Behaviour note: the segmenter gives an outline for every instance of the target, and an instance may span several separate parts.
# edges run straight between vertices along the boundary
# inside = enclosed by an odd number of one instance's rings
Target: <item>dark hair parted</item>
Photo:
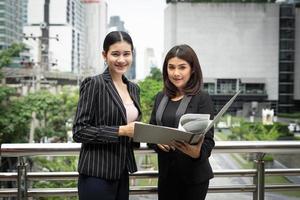
[[[107,53],[111,45],[112,45],[118,42],[124,41],[131,45],[131,50],[133,51],[134,48],[132,40],[129,34],[123,31],[113,31],[109,33],[105,37],[103,45],[103,50],[106,54]]]
[[[178,92],[178,88],[169,80],[168,75],[168,64],[169,60],[175,57],[186,61],[191,67],[191,74],[190,78],[185,87],[183,90],[186,95],[195,95],[201,90],[203,82],[203,79],[201,67],[197,56],[194,50],[189,46],[185,44],[175,46],[171,49],[170,49],[165,58],[163,65],[163,72],[164,88],[164,92],[167,96],[171,98],[176,97],[176,96]]]

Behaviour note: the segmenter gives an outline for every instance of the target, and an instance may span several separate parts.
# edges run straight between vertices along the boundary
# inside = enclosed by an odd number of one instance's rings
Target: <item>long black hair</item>
[[[163,73],[164,87],[164,91],[167,96],[171,98],[175,97],[178,91],[178,88],[169,80],[168,75],[167,68],[168,70],[168,64],[169,60],[175,57],[186,61],[191,67],[191,75],[184,89],[182,90],[184,91],[186,95],[195,95],[201,90],[203,82],[203,79],[201,67],[197,56],[193,49],[189,46],[185,44],[181,44],[183,45],[177,45],[170,49],[165,58],[163,65]]]

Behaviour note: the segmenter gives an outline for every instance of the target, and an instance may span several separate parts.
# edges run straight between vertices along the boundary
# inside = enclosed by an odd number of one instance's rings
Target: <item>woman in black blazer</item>
[[[80,87],[80,96],[73,127],[73,137],[74,141],[82,143],[78,166],[79,177],[78,186],[79,199],[84,200],[102,199],[105,200],[123,200],[129,198],[129,179],[128,172],[135,172],[137,168],[133,152],[133,144],[132,140],[134,129],[134,121],[140,120],[141,116],[139,97],[139,90],[138,86],[127,79],[124,74],[132,64],[133,47],[132,38],[125,32],[115,31],[108,34],[104,40],[103,49],[103,56],[108,67],[103,74],[86,78],[82,83]]]
[[[201,90],[203,82],[202,73],[200,65],[197,56],[191,47],[187,45],[180,45],[173,47],[167,54],[163,66],[163,71],[164,91],[157,94],[150,121],[151,124],[178,128],[179,117],[186,113],[198,113],[209,114],[212,120],[214,115],[213,108],[213,104],[210,97],[207,92]],[[213,137],[213,128],[197,144],[191,145],[182,141],[174,141],[172,145],[158,144],[150,144],[150,147],[154,148],[158,155],[159,176],[158,185],[158,194],[159,200],[198,200],[205,199],[209,184],[209,180],[214,176],[208,159],[215,144]]]

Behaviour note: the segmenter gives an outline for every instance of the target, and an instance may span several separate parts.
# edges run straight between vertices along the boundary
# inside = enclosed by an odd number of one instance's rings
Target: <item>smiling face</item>
[[[168,60],[167,70],[168,78],[172,84],[176,86],[179,91],[183,91],[183,90],[185,87],[191,76],[191,67],[189,63],[184,60],[177,57],[174,57]]]
[[[133,58],[132,53],[132,48],[130,44],[125,41],[121,41],[115,43],[110,46],[109,47],[108,51],[102,53],[105,60],[109,68],[110,72],[111,73],[117,75],[122,75],[128,70],[132,63]]]

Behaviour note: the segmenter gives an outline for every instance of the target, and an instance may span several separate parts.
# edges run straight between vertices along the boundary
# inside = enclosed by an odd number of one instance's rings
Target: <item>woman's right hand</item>
[[[131,137],[131,139],[134,135],[134,126],[135,122],[130,122],[129,124],[125,125],[119,127],[119,131],[118,135],[120,136],[124,136]]]
[[[166,152],[169,152],[172,148],[172,150],[176,150],[175,149],[173,146],[162,144],[157,144],[158,147],[162,150]]]

